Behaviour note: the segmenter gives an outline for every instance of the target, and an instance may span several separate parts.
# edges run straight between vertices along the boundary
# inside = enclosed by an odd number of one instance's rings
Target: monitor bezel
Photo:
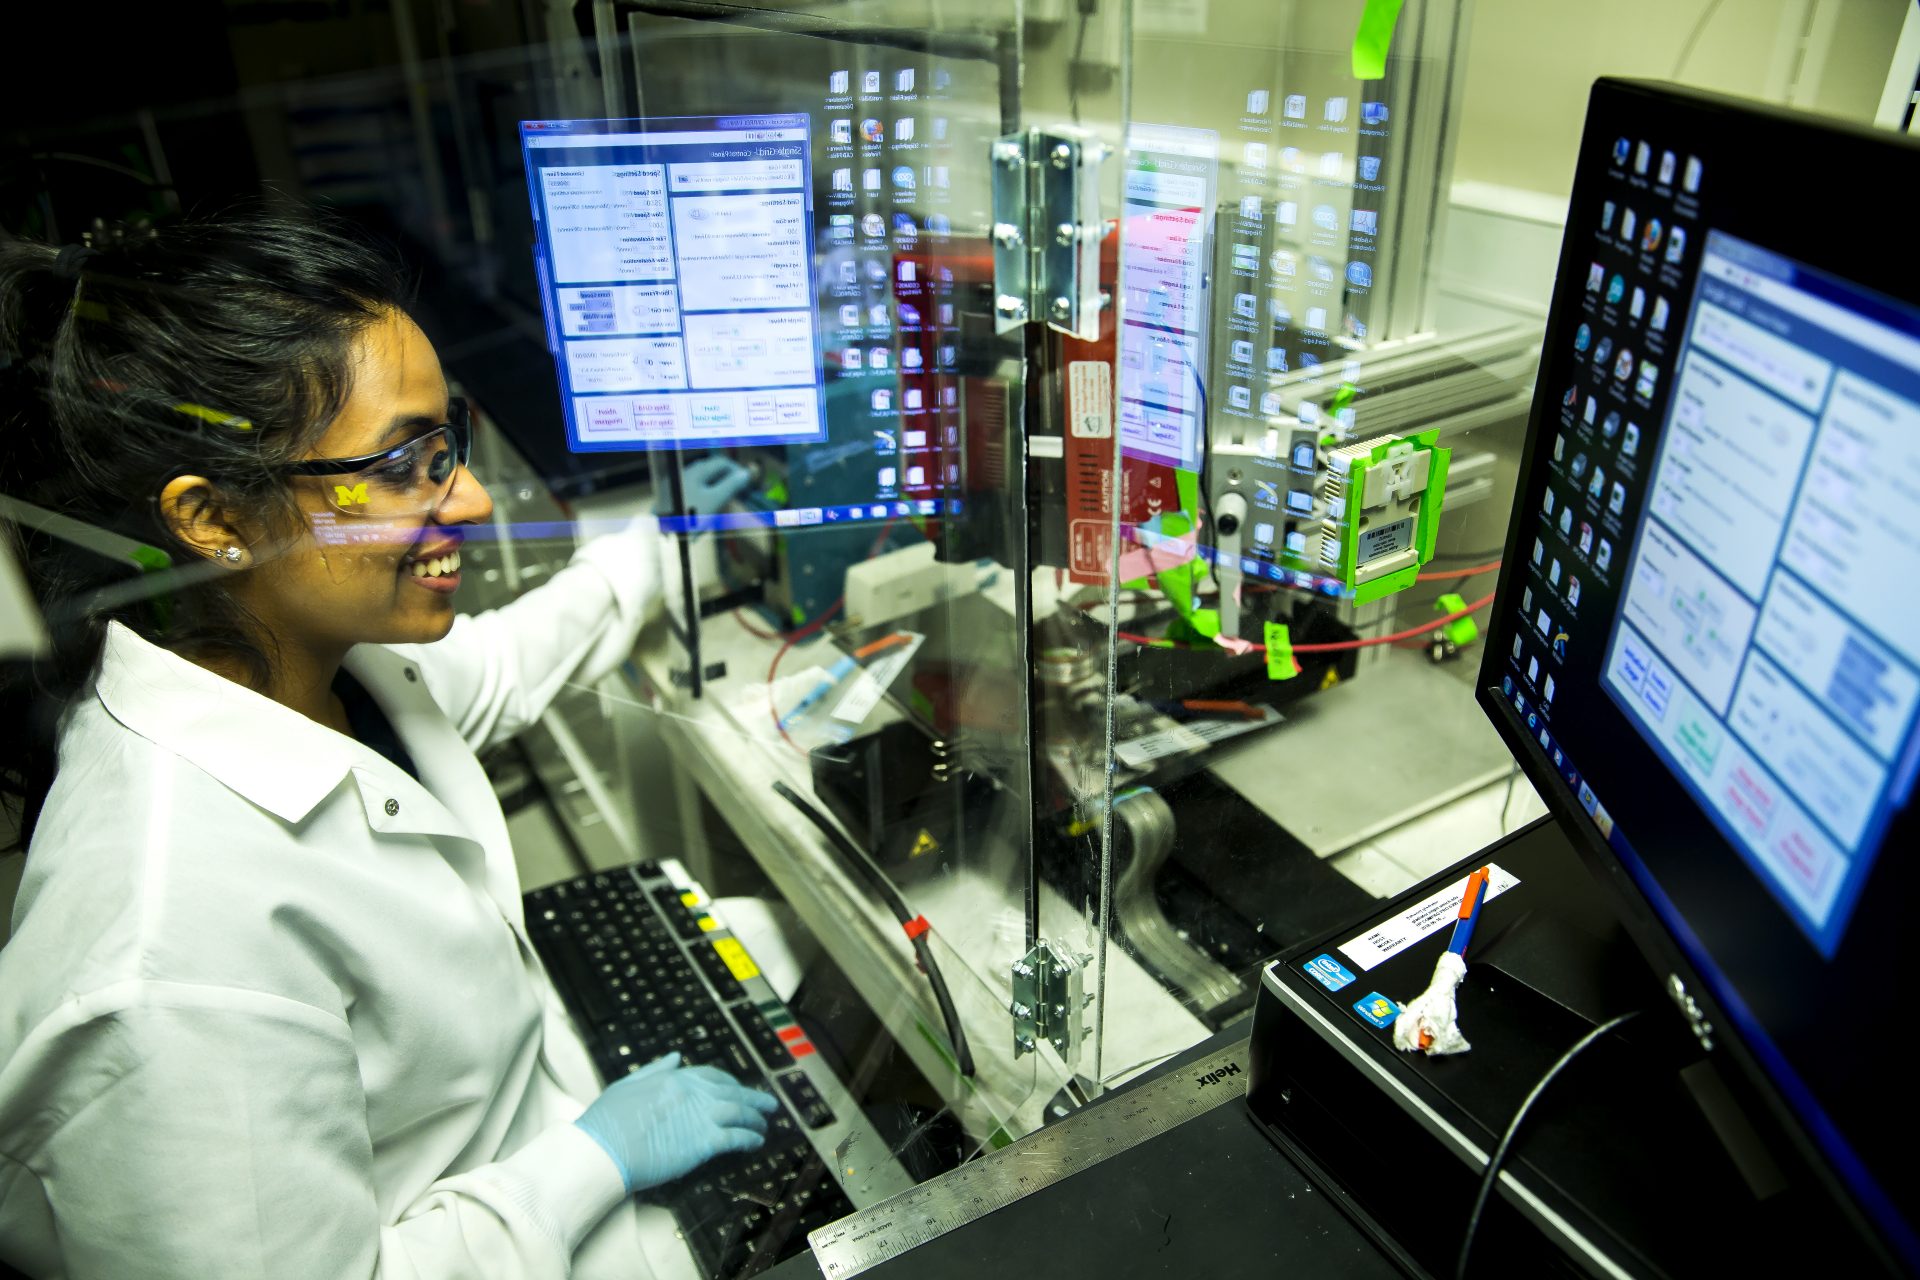
[[[1840,1209],[1890,1267],[1897,1267],[1920,1223],[1885,1219],[1863,1205],[1859,1192],[1745,1038],[1747,1021],[1693,960],[1687,944],[1677,937],[1629,866],[1617,854],[1503,693],[1504,660],[1518,613],[1506,606],[1526,582],[1527,560],[1523,545],[1532,528],[1530,478],[1558,423],[1556,389],[1545,376],[1546,365],[1581,321],[1578,307],[1555,307],[1563,280],[1575,280],[1588,251],[1572,229],[1586,226],[1603,198],[1587,158],[1627,105],[1642,111],[1651,106],[1689,116],[1688,129],[1765,125],[1786,135],[1812,135],[1831,148],[1909,147],[1920,161],[1920,148],[1898,135],[1740,99],[1657,82],[1603,77],[1592,86],[1543,339],[1541,375],[1537,379],[1516,475],[1516,487],[1495,594],[1495,612],[1486,625],[1475,698],[1588,869],[1609,894],[1628,933],[1664,984],[1676,978],[1712,1028],[1708,1060],[1734,1063],[1747,1092],[1759,1099]],[[1859,252],[1835,237],[1836,251],[1808,261],[1808,265],[1858,280],[1833,259],[1857,265]],[[1889,847],[1920,824],[1920,811],[1910,808],[1898,816],[1884,839]],[[1871,1172],[1866,1173],[1876,1192],[1889,1194]],[[1703,217],[1701,233],[1719,228]],[[1908,270],[1912,283],[1920,286],[1920,271]],[[1697,257],[1688,278],[1697,281]]]

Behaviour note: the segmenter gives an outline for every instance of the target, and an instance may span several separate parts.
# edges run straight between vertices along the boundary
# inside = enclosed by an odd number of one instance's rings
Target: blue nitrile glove
[[[717,514],[734,498],[749,486],[753,477],[746,467],[722,455],[711,455],[687,465],[682,474],[682,487],[686,514],[711,516]],[[667,499],[668,490],[662,489],[658,500],[664,503]]]
[[[768,1116],[779,1107],[769,1094],[743,1086],[725,1073],[711,1066],[681,1067],[679,1053],[671,1053],[611,1084],[574,1123],[610,1154],[630,1194],[677,1179],[717,1155],[756,1149],[763,1144]]]

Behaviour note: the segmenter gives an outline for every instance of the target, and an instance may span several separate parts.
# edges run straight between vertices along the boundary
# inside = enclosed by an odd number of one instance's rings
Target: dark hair
[[[162,521],[155,498],[173,476],[198,473],[214,481],[226,508],[271,530],[290,531],[298,514],[278,465],[304,455],[337,414],[351,387],[351,344],[364,329],[404,305],[404,279],[390,259],[336,223],[284,214],[251,213],[179,224],[98,242],[91,253],[0,237],[0,493],[151,549],[119,557],[51,533],[32,517],[0,521],[46,618],[52,653],[36,663],[9,663],[0,674],[0,806],[16,809],[17,843],[24,848],[54,775],[56,718],[93,676],[109,621],[117,620],[158,645],[195,657],[214,657],[264,682],[272,643],[217,578],[150,592],[117,590],[146,571],[205,562]]]

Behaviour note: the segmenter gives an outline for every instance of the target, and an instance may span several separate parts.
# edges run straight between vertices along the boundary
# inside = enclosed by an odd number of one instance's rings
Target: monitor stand
[[[1270,1137],[1304,1165],[1359,1225],[1414,1275],[1452,1276],[1481,1172],[1525,1095],[1575,1041],[1609,1018],[1638,1009],[1636,1019],[1591,1046],[1540,1097],[1515,1143],[1472,1245],[1469,1275],[1693,1276],[1745,1266],[1778,1275],[1786,1259],[1811,1255],[1849,1275],[1879,1273],[1833,1201],[1808,1173],[1764,1107],[1703,1049],[1612,912],[1611,899],[1580,861],[1554,818],[1524,828],[1267,968],[1255,1007],[1249,1106]],[[1354,1007],[1375,992],[1402,1003],[1426,988],[1453,921],[1365,969],[1340,945],[1365,936],[1489,862],[1520,881],[1483,905],[1457,1002],[1469,1052],[1445,1058],[1403,1053]],[[1310,963],[1328,955],[1353,977],[1335,990],[1310,975]]]

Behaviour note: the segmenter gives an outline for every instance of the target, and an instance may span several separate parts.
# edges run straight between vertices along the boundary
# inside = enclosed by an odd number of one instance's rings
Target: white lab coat
[[[501,610],[461,619],[439,644],[356,648],[345,663],[385,710],[422,776],[418,782],[372,750],[113,626],[96,683],[63,723],[57,780],[34,836],[0,967],[0,1257],[36,1277],[638,1277],[685,1266],[684,1247],[628,1210],[613,1161],[570,1122],[600,1090],[594,1071],[524,933],[519,882],[503,815],[474,751],[519,732],[567,685],[603,675],[630,652],[658,571],[654,540],[639,528],[588,543],[552,581]]]

